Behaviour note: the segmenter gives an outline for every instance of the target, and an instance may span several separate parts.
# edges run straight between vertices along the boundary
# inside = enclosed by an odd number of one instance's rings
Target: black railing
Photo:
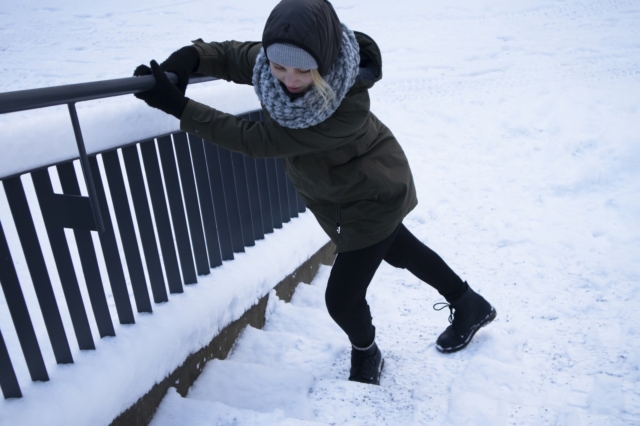
[[[108,280],[120,324],[133,324],[135,319],[127,285],[129,281],[137,312],[152,312],[154,303],[168,302],[170,294],[183,292],[183,285],[197,283],[197,275],[206,275],[225,260],[232,260],[234,256],[306,209],[286,175],[281,162],[274,159],[252,159],[206,142],[196,136],[180,132],[134,143],[124,142],[120,147],[87,156],[74,106],[75,102],[144,91],[156,84],[151,76],[92,83],[0,94],[0,114],[68,103],[79,151],[78,158],[1,178],[2,183],[56,362],[60,364],[73,363],[73,357],[24,187],[22,178],[27,175],[31,178],[78,345],[81,350],[95,350],[94,338],[64,228],[73,230],[88,296],[100,337],[116,336],[102,280]],[[48,381],[48,374],[4,231],[0,221],[0,282],[32,381]],[[22,393],[4,340],[0,330],[0,384],[5,398],[21,397]],[[102,277],[91,231],[97,231],[107,277]],[[74,162],[80,161],[89,198],[82,196]],[[127,278],[109,205],[111,201],[128,273]],[[63,194],[55,193],[50,174],[51,167],[57,171]],[[254,111],[239,116],[256,122],[264,119],[263,111]],[[211,79],[197,78],[192,83]],[[127,187],[132,201],[128,202]]]

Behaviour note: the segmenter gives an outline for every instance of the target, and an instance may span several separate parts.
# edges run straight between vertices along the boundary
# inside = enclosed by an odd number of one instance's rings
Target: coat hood
[[[342,27],[334,9],[330,2],[323,0],[282,0],[272,11],[265,25],[262,38],[262,42],[265,52],[269,45],[276,43],[290,44],[301,48],[308,52],[316,61],[318,65],[318,70],[321,75],[327,75],[338,56],[342,42]]]
[[[382,61],[380,49],[374,40],[369,36],[360,32],[354,31],[355,36],[360,48],[359,52],[360,54],[359,73],[354,88],[359,89],[364,88],[369,89],[378,81],[382,78]]]

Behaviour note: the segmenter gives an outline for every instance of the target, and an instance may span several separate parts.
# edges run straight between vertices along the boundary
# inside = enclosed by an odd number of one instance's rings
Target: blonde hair
[[[325,110],[328,106],[331,100],[335,97],[335,93],[331,87],[322,77],[317,69],[310,69],[313,82],[317,90],[317,96],[323,99],[323,106],[321,111]]]

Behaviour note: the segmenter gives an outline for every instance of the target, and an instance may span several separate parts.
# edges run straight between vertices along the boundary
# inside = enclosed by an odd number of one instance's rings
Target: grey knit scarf
[[[302,129],[316,125],[324,121],[332,115],[338,107],[348,91],[354,84],[358,74],[359,58],[359,48],[354,33],[342,23],[343,37],[341,49],[336,61],[327,75],[323,77],[333,90],[335,95],[324,109],[324,100],[317,92],[316,88],[312,87],[301,97],[291,100],[280,83],[271,72],[270,65],[262,48],[257,57],[252,80],[256,94],[273,119],[284,128]]]

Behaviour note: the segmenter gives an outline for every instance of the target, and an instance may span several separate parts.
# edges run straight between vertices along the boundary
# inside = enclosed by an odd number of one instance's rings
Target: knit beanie
[[[321,76],[326,76],[337,59],[340,52],[343,37],[341,24],[330,2],[326,0],[281,0],[272,11],[265,25],[262,38],[262,44],[268,60],[280,63],[272,56],[270,47],[277,44],[283,44],[292,47],[302,50],[312,57]],[[298,53],[294,57],[302,57]]]
[[[308,52],[303,49],[289,44],[278,43],[267,46],[266,53],[269,60],[283,66],[301,69],[317,69],[318,65],[316,61]]]

